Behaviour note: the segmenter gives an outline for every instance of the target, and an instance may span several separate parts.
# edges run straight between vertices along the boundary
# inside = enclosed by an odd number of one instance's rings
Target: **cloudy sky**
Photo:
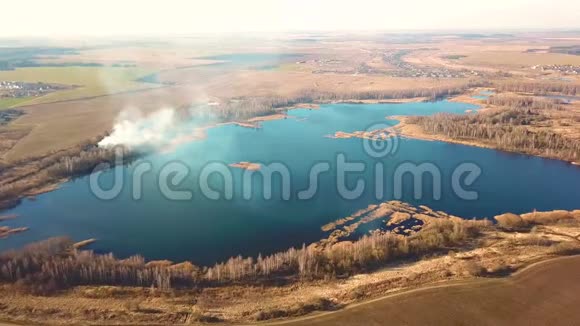
[[[464,0],[266,0],[97,0],[9,0],[1,2],[0,37],[29,36],[97,35],[103,36],[137,34],[174,34],[240,32],[268,32],[314,30],[413,30],[563,28],[580,28],[580,0],[486,0],[482,1]]]

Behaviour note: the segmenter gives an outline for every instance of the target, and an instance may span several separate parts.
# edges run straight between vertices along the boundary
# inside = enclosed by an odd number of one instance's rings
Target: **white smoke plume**
[[[180,122],[177,121],[176,115],[174,110],[169,108],[164,108],[145,116],[138,110],[134,109],[124,110],[118,117],[111,134],[99,142],[99,147],[111,147],[117,145],[123,145],[130,149],[141,148],[139,147],[160,148],[166,146],[170,140],[175,137]]]

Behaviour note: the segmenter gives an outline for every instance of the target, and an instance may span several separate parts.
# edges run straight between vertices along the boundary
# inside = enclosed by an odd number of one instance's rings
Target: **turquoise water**
[[[471,97],[475,99],[485,100],[489,98],[490,96],[494,94],[494,91],[483,90],[485,91],[480,91],[478,95],[475,95]]]
[[[0,250],[22,246],[27,242],[66,234],[77,240],[98,238],[91,248],[103,252],[111,251],[121,257],[139,253],[150,259],[190,260],[198,264],[209,264],[240,254],[245,256],[269,253],[317,240],[325,235],[319,228],[329,221],[346,216],[368,205],[393,198],[393,172],[400,163],[418,163],[430,162],[439,167],[442,177],[442,198],[434,200],[429,177],[425,178],[424,197],[418,200],[413,199],[413,183],[410,177],[404,179],[402,200],[417,204],[423,204],[467,218],[482,218],[505,212],[521,213],[534,210],[572,209],[580,207],[580,168],[563,162],[460,145],[400,138],[395,154],[378,158],[371,157],[365,150],[361,139],[332,139],[324,136],[335,132],[364,130],[376,123],[396,124],[396,120],[385,120],[390,115],[422,115],[444,112],[462,113],[475,107],[469,104],[441,101],[432,103],[381,104],[341,104],[323,105],[320,110],[292,109],[289,119],[265,122],[262,129],[250,129],[231,125],[210,129],[206,140],[185,144],[170,153],[155,154],[140,160],[152,162],[154,170],[159,171],[165,163],[177,160],[189,165],[190,175],[178,188],[193,190],[193,199],[186,201],[169,201],[157,190],[157,173],[145,173],[143,199],[132,200],[130,174],[139,162],[124,168],[126,184],[120,196],[112,201],[101,201],[90,193],[88,177],[80,178],[65,184],[59,190],[41,195],[1,214],[18,214],[19,218],[2,223],[11,226],[29,226],[31,230],[0,241]],[[243,170],[231,168],[234,178],[234,195],[232,199],[210,200],[200,194],[198,179],[200,170],[209,162],[235,163],[241,161],[268,163],[279,162],[286,164],[291,172],[291,199],[283,200],[280,189],[281,178],[273,178],[273,195],[271,200],[262,199],[260,187],[254,187],[254,196],[250,201],[241,197]],[[343,153],[348,161],[364,162],[368,169],[363,173],[354,173],[347,176],[349,187],[353,188],[357,178],[363,178],[369,186],[358,199],[346,200],[339,195],[336,185],[336,156]],[[461,200],[451,189],[451,175],[456,166],[465,162],[473,162],[482,168],[482,175],[467,189],[478,191],[479,200]],[[329,162],[332,170],[319,176],[319,192],[311,200],[298,200],[295,193],[307,187],[310,167],[317,162]],[[383,163],[385,183],[383,196],[376,198],[373,168],[376,163]],[[209,180],[215,188],[224,187],[218,176]],[[113,178],[110,170],[103,178],[105,184]],[[253,185],[257,185],[261,180],[255,177]]]

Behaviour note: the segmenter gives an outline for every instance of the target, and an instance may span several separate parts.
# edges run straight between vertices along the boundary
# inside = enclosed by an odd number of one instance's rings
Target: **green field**
[[[23,97],[25,98],[4,98],[0,99],[0,110],[6,109],[20,105],[21,105],[32,99],[33,98],[27,97]]]
[[[5,71],[0,71],[0,80],[28,82],[35,82],[54,83],[68,85],[77,85],[77,88],[55,92],[37,98],[17,99],[4,100],[0,100],[0,108],[4,108],[12,106],[46,103],[65,100],[104,95],[145,88],[156,87],[156,85],[139,82],[136,81],[137,79],[154,72],[146,69],[131,67],[34,67],[30,68],[19,68],[15,70]]]

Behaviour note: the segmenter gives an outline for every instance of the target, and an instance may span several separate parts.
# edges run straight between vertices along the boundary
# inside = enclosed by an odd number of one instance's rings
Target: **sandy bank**
[[[95,238],[90,238],[92,239],[89,239],[77,242],[72,246],[76,249],[80,249],[85,247],[97,241]]]
[[[391,99],[383,100],[372,99],[368,100],[345,100],[333,102],[331,103],[335,103],[358,104],[394,104],[411,103],[415,103],[424,102],[430,100],[426,97],[414,97],[410,98]]]
[[[485,100],[475,98],[471,97],[475,95],[466,94],[462,94],[464,95],[460,95],[452,97],[447,100],[450,102],[455,102],[471,104],[480,106],[485,104]]]
[[[420,126],[412,124],[407,123],[408,116],[391,116],[387,119],[396,119],[400,123],[393,127],[394,131],[395,129],[399,135],[405,137],[430,141],[440,141],[459,144],[484,148],[488,148],[495,149],[491,145],[480,142],[468,140],[461,140],[455,139],[442,135],[437,135],[426,133]]]
[[[35,188],[26,192],[25,195],[26,197],[30,197],[32,198],[38,195],[49,192],[59,189],[60,185],[61,184],[68,181],[68,179],[63,179],[54,183],[45,185],[39,188]]]
[[[300,109],[319,109],[320,107],[320,105],[319,104],[311,103],[300,103],[296,105],[293,107]]]
[[[249,122],[257,122],[268,121],[286,119],[287,117],[287,115],[280,113],[278,114],[274,114],[252,118],[247,120]]]
[[[19,216],[16,214],[11,214],[7,215],[0,215],[0,222],[2,221],[11,220],[16,218]]]
[[[5,238],[13,234],[24,232],[28,230],[29,229],[28,227],[24,227],[12,228],[5,226],[0,226],[0,239]]]
[[[30,228],[26,227],[23,227],[11,228],[7,226],[1,226],[0,224],[0,239],[6,238],[11,235],[27,231]],[[18,217],[18,215],[14,214],[10,214],[12,215],[8,215],[0,216],[0,222],[14,219]]]
[[[241,162],[229,164],[229,166],[236,168],[238,168],[252,171],[256,171],[261,169],[261,165],[257,163],[253,163],[245,161],[241,161]]]
[[[260,116],[241,121],[236,121],[227,123],[217,124],[213,126],[215,127],[227,124],[231,124],[247,128],[256,129],[261,128],[261,122],[269,121],[280,120],[288,118],[287,114],[281,113],[272,114],[264,116]]]
[[[374,131],[356,131],[351,133],[339,131],[332,135],[327,135],[326,138],[343,139],[356,138],[374,140],[386,140],[392,137],[397,136],[390,127],[389,128],[373,130]]]
[[[420,126],[413,124],[407,122],[409,118],[408,116],[391,116],[387,118],[399,120],[399,124],[398,124],[392,128],[401,136],[409,138],[418,139],[429,141],[440,141],[444,142],[464,145],[510,152],[533,156],[544,157],[550,159],[559,159],[543,155],[530,153],[524,153],[517,151],[509,151],[504,149],[500,149],[496,146],[482,141],[452,138],[445,135],[426,133]],[[576,166],[580,166],[580,162],[570,161],[566,161]]]

